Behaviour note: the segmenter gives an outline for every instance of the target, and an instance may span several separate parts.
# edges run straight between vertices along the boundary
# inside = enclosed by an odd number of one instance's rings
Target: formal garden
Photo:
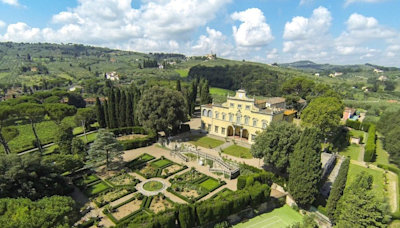
[[[147,179],[153,178],[155,177],[166,178],[187,168],[187,166],[185,165],[178,164],[166,158],[162,157],[153,161],[151,157],[145,154],[127,164],[128,167],[133,171]]]

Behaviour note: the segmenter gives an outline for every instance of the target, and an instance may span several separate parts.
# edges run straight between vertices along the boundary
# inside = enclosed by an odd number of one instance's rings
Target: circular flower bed
[[[147,191],[156,191],[162,189],[164,186],[164,184],[158,181],[150,181],[148,182],[143,185],[143,189]]]

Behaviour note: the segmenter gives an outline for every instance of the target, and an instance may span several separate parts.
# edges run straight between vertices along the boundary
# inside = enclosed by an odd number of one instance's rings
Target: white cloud
[[[276,59],[280,58],[279,57],[278,50],[275,48],[271,50],[272,51],[267,52],[267,59],[271,60]]]
[[[194,55],[202,55],[213,52],[214,53],[218,53],[219,56],[225,57],[230,55],[232,51],[233,47],[233,45],[227,42],[227,38],[219,31],[214,30],[208,27],[207,26],[206,31],[208,35],[200,35],[199,39],[195,45],[191,47],[192,50]]]
[[[0,28],[2,28],[6,26],[6,23],[4,21],[0,20]]]
[[[383,2],[387,0],[345,0],[345,7],[349,6],[349,5],[357,2],[364,3],[372,3]]]
[[[268,45],[274,38],[270,26],[266,23],[266,19],[263,13],[260,9],[256,8],[250,8],[245,11],[239,12],[235,12],[231,14],[231,18],[236,21],[237,20],[243,22],[239,27],[233,26],[233,34],[235,41],[238,46],[245,47],[262,47]]]
[[[20,42],[28,40],[31,41],[37,42],[42,40],[43,38],[40,29],[36,28],[32,28],[27,25],[27,24],[20,22],[19,22],[15,24],[10,24],[7,28],[6,34],[4,36],[0,36],[0,40],[6,40],[6,41],[10,40]]]
[[[351,46],[363,44],[373,40],[383,40],[397,37],[398,32],[393,29],[385,27],[379,24],[375,18],[371,17],[366,17],[359,14],[355,13],[351,15],[346,23],[347,25],[347,30],[340,35],[335,41],[336,45],[341,46]]]
[[[287,22],[285,25],[283,37],[286,40],[283,44],[283,52],[300,53],[300,52],[307,53],[312,53],[315,55],[320,55],[323,51],[331,46],[332,39],[329,30],[331,26],[332,17],[330,12],[324,7],[319,7],[313,11],[313,15],[309,18],[299,17],[294,17],[291,22]]]
[[[1,0],[2,3],[14,6],[19,6],[20,4],[19,5],[18,0]]]

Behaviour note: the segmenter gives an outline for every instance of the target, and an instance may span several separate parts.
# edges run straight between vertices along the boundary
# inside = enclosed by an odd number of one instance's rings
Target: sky
[[[213,53],[222,58],[270,63],[284,63],[302,60],[309,60],[319,63],[344,64],[362,64],[369,63],[400,67],[400,0],[59,0],[0,0],[0,42],[6,41],[23,42],[74,43],[143,52],[181,53],[189,56]]]

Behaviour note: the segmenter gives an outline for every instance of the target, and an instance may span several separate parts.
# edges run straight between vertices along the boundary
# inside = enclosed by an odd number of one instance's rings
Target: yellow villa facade
[[[238,140],[250,143],[253,143],[255,138],[256,134],[266,128],[272,122],[282,121],[284,120],[292,122],[294,114],[285,117],[285,109],[279,107],[285,107],[284,100],[279,101],[279,104],[272,105],[267,101],[257,101],[246,96],[246,90],[237,90],[235,97],[227,96],[227,102],[220,104],[207,104],[201,106],[201,126],[202,130],[206,131],[210,134],[222,137],[232,137]]]

